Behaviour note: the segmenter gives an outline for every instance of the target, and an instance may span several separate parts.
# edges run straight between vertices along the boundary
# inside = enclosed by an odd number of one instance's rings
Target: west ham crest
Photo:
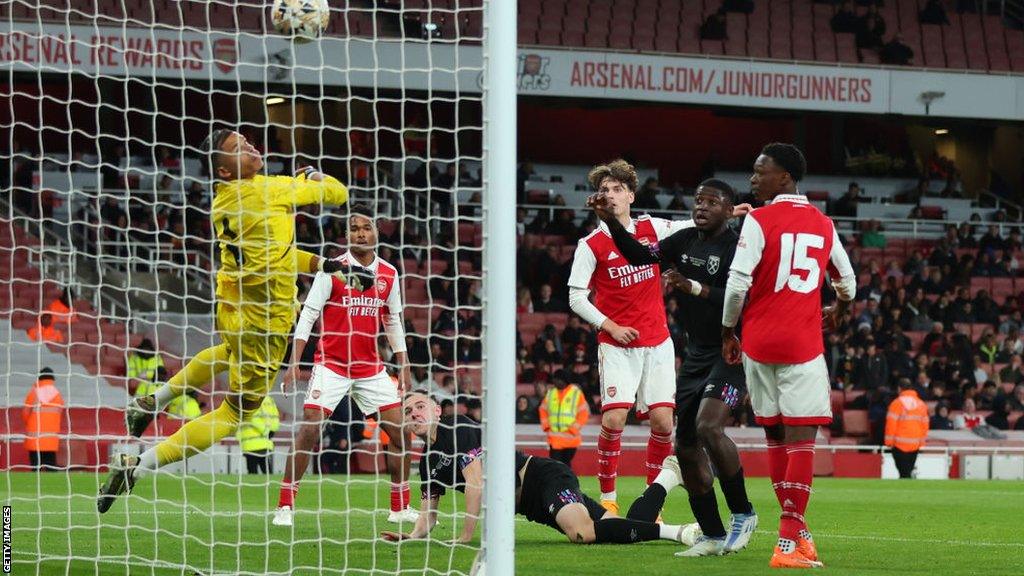
[[[707,263],[707,267],[709,274],[713,275],[716,274],[719,269],[720,265],[720,257],[712,255],[713,256],[709,256]]]
[[[617,390],[615,386],[613,386],[608,388],[608,395],[613,398],[615,397]]]

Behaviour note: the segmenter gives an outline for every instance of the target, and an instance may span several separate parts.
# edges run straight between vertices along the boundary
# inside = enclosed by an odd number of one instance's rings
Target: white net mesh
[[[5,504],[12,507],[14,573],[89,573],[123,570],[158,573],[468,573],[481,540],[451,546],[463,527],[463,499],[450,490],[440,503],[439,525],[429,542],[384,543],[379,532],[413,527],[388,523],[391,491],[380,434],[346,397],[323,430],[297,497],[293,527],[271,525],[285,463],[299,428],[315,342],[308,345],[298,391],[273,393],[281,424],[271,440],[270,475],[250,474],[234,434],[184,463],[169,464],[99,515],[95,499],[112,454],[143,452],[231,396],[227,371],[171,403],[139,441],[126,435],[123,411],[133,394],[143,396],[180,371],[198,352],[222,342],[216,326],[216,271],[221,267],[223,232],[211,219],[212,194],[198,146],[217,127],[237,131],[265,155],[265,174],[286,174],[309,164],[349,185],[351,199],[342,207],[310,205],[295,207],[295,247],[330,258],[344,253],[351,206],[360,202],[373,212],[379,229],[378,257],[398,269],[412,387],[428,389],[444,401],[443,410],[479,419],[481,382],[481,53],[483,0],[330,0],[330,23],[321,39],[299,44],[273,33],[269,2],[149,0],[0,0],[0,186],[5,192],[0,199],[0,454]],[[412,508],[421,505],[416,462],[425,446],[412,442]],[[381,328],[378,348],[390,374],[398,373],[397,361]],[[303,273],[298,279],[300,303],[314,278]],[[43,369],[51,370],[58,399],[46,385]],[[52,471],[33,472],[37,458]]]

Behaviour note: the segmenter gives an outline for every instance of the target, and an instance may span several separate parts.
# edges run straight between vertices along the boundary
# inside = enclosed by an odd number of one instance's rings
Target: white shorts
[[[773,425],[781,423],[787,425],[829,425],[832,420],[829,377],[823,354],[803,364],[764,364],[750,358],[744,354],[743,359],[749,397],[758,423],[762,425]]]
[[[401,405],[396,384],[384,370],[371,377],[355,379],[342,376],[319,364],[313,367],[303,407],[318,409],[330,415],[345,396],[351,394],[353,400],[363,414],[370,415]]]
[[[651,409],[661,407],[675,408],[676,379],[674,347],[670,337],[658,346],[627,348],[604,343],[599,344],[598,357],[602,399],[602,412],[619,408],[629,409],[635,405],[638,418],[643,419]]]

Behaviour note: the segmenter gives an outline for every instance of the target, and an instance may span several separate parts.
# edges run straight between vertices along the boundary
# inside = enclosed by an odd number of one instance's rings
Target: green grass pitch
[[[445,574],[455,570],[467,573],[476,552],[474,547],[445,545],[459,526],[443,516],[432,541],[403,543],[400,547],[377,539],[376,534],[393,526],[386,523],[387,483],[368,476],[307,477],[302,485],[294,530],[270,526],[268,512],[276,504],[278,476],[269,481],[253,476],[160,477],[141,481],[132,496],[119,500],[105,516],[96,514],[94,495],[102,478],[96,475],[7,473],[1,484],[8,493],[2,500],[12,506],[13,574],[267,574]],[[808,517],[829,575],[901,574],[986,575],[1024,575],[1024,482],[906,481],[816,479]],[[627,547],[611,545],[576,547],[547,527],[517,519],[516,566],[518,575],[690,574],[717,575],[764,574],[774,541],[778,507],[766,478],[747,479],[750,495],[761,516],[761,526],[747,550],[728,557],[687,559],[672,556],[682,547],[663,541]],[[671,493],[664,512],[667,521],[677,523],[693,521],[682,488]],[[641,478],[620,478],[619,491],[624,508],[642,490]],[[596,494],[596,478],[583,478],[584,490]],[[457,499],[442,499],[442,512],[451,513]]]

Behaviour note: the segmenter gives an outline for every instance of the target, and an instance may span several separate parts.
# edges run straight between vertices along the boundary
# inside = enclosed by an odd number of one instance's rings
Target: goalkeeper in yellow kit
[[[235,431],[239,423],[257,410],[273,383],[283,360],[298,307],[296,273],[322,271],[341,275],[355,285],[374,282],[369,271],[327,260],[295,248],[294,214],[296,207],[307,205],[342,205],[348,200],[348,190],[339,180],[308,168],[295,177],[261,175],[263,160],[258,151],[239,133],[224,129],[214,131],[202,145],[215,189],[210,215],[221,250],[221,264],[217,276],[217,327],[223,342],[198,353],[184,368],[151,395],[131,400],[125,415],[129,434],[140,437],[157,412],[189,389],[207,384],[220,372],[229,371],[230,395],[214,410],[184,425],[179,431],[139,456],[117,454],[111,461],[110,472],[99,493],[97,505],[101,514],[109,509],[118,495],[130,491],[138,478],[166,464],[179,461],[203,451]]]

